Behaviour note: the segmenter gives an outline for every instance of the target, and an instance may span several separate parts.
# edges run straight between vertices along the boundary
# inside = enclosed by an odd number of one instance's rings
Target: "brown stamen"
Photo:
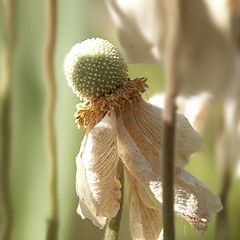
[[[94,127],[97,123],[101,121],[107,112],[115,111],[120,112],[125,112],[135,106],[136,102],[138,102],[141,98],[141,93],[145,92],[147,87],[148,87],[146,83],[147,79],[145,78],[137,78],[133,80],[127,79],[123,84],[123,85],[115,89],[111,92],[104,95],[100,97],[96,97],[83,103],[79,103],[77,106],[77,111],[74,115],[77,123],[79,127],[90,127],[90,128]]]

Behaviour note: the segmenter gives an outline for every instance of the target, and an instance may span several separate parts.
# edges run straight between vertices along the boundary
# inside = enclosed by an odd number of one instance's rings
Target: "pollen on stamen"
[[[118,112],[127,112],[130,108],[135,107],[136,103],[141,99],[141,93],[145,92],[147,87],[146,80],[148,79],[144,78],[138,78],[133,80],[127,79],[126,80],[123,86],[118,87],[112,91],[103,95],[104,96],[98,96],[87,101],[83,103],[77,104],[77,111],[74,116],[79,127],[88,127],[90,128],[95,126],[99,122],[100,122],[107,112],[114,110]]]

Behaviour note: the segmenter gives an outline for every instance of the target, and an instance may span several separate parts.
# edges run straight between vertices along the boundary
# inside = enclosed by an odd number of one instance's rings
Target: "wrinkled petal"
[[[224,28],[229,25],[225,22],[229,20],[228,16],[223,24],[222,22],[223,18],[214,4],[211,4],[212,0],[194,0],[192,1],[181,1],[181,37],[179,55],[179,61],[178,74],[181,84],[180,93],[186,95],[192,95],[201,92],[209,91],[219,95],[226,92],[229,85],[229,80],[232,73],[232,69],[234,58],[234,48],[233,43],[229,40],[230,36],[226,36],[229,31]],[[164,63],[164,58],[166,51],[166,45],[168,29],[168,20],[172,19],[166,15],[171,14],[171,10],[164,6],[164,0],[151,0],[147,1],[141,0],[106,0],[111,15],[117,27],[119,40],[129,63]],[[223,6],[224,16],[228,15],[228,7]]]
[[[148,203],[147,196],[143,196],[143,190],[139,195],[139,187],[138,183],[135,179],[130,173],[131,172],[126,171],[127,173],[129,187],[130,193],[129,192],[130,210],[130,227],[132,238],[134,240],[159,240],[163,238],[161,238],[162,224],[162,212],[161,207],[154,207]]]
[[[192,126],[197,132],[202,133],[205,128],[206,123],[211,109],[211,95],[207,93],[202,93],[196,96],[187,98],[185,97],[177,97],[176,101],[177,101],[178,112],[183,114],[188,120]],[[163,94],[156,94],[149,99],[150,103],[158,107],[163,108],[164,108],[165,99],[165,95]]]
[[[85,191],[83,184],[78,175],[76,181],[77,183],[77,191],[80,200],[86,202],[90,201],[90,205],[94,206],[93,213],[98,216],[111,217],[115,216],[120,206],[119,202],[121,195],[120,191],[121,187],[121,183],[116,178],[117,165],[119,160],[117,149],[117,144],[116,139],[117,133],[116,118],[115,113],[111,113],[110,115],[106,114],[102,121],[89,131],[87,130],[84,142],[81,146],[80,154],[78,160],[82,164],[81,168],[77,162],[78,170],[78,174],[81,176],[85,170],[85,184],[88,189],[89,199],[86,201]]]
[[[103,228],[106,223],[107,218],[102,216],[97,216],[96,207],[94,206],[91,192],[89,189],[87,181],[85,167],[84,167],[82,159],[81,160],[80,155],[79,153],[76,159],[77,166],[76,183],[76,190],[79,197],[79,204],[77,210],[78,214],[84,219],[86,218],[90,219],[93,223],[95,225],[99,227],[99,228]],[[86,138],[84,138],[82,145],[85,141],[86,143]]]
[[[187,220],[194,228],[194,229],[200,233],[207,229],[207,222],[210,221],[212,213],[220,211],[222,207],[220,200],[203,184],[179,166],[176,166],[175,202],[175,210],[179,215]],[[145,145],[148,147],[142,147],[137,138],[132,138],[119,117],[118,124],[119,133],[118,136],[118,147],[119,155],[124,162],[127,168],[141,184],[143,186],[161,203],[162,201],[162,192],[161,171],[156,169],[156,165],[152,166],[151,164],[156,162],[156,148],[152,145]],[[159,152],[158,161],[161,161],[161,154]],[[132,132],[138,132],[137,128],[135,128]],[[158,165],[161,169],[161,164]],[[148,154],[152,152],[153,154]]]
[[[136,122],[139,128],[147,139],[158,149],[162,152],[163,138],[163,111],[159,108],[148,103],[142,100],[137,106],[133,112]],[[188,163],[189,156],[193,153],[201,150],[202,146],[202,139],[200,135],[193,129],[186,118],[182,115],[178,113],[176,120],[176,141],[175,145],[176,157],[176,162],[182,165],[184,165]]]
[[[213,213],[218,212],[222,210],[222,205],[220,199],[212,193],[210,189],[197,179],[185,170],[178,165],[176,168],[176,183],[175,210],[179,215],[187,220],[194,228],[197,232],[202,233],[207,229],[207,222],[209,222]]]

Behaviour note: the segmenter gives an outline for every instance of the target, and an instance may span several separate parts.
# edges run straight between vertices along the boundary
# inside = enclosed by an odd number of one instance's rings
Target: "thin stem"
[[[222,181],[222,186],[220,196],[221,201],[223,206],[223,210],[219,213],[217,215],[216,234],[216,240],[227,240],[228,238],[229,227],[228,216],[228,209],[227,205],[228,195],[230,189],[231,183],[231,175],[230,168],[228,168],[223,176]]]
[[[54,70],[54,60],[56,33],[56,20],[57,18],[56,13],[57,9],[57,4],[56,0],[47,0],[47,30],[44,61],[45,67],[46,90],[47,96],[47,100],[45,108],[45,131],[48,155],[49,165],[49,174],[48,183],[49,191],[48,195],[49,199],[48,212],[48,219],[47,240],[58,240],[58,212],[57,189],[57,166],[56,145],[56,141],[54,123],[54,119],[56,100],[56,84]]]
[[[221,187],[220,198],[223,206],[223,210],[217,214],[216,225],[216,232],[215,239],[218,240],[227,240],[228,238],[229,227],[228,214],[228,209],[227,205],[228,195],[230,190],[231,184],[231,171],[229,159],[228,148],[226,147],[228,143],[226,142],[228,141],[226,136],[224,124],[222,124],[221,129],[221,135],[219,139],[218,146],[218,157],[220,169],[221,179]]]
[[[118,166],[118,170],[117,177],[120,182],[121,182],[122,186],[121,191],[120,208],[116,216],[108,221],[108,222],[105,233],[105,240],[118,240],[119,236],[120,225],[122,213],[123,206],[124,192],[124,169],[122,161],[120,159]]]
[[[11,110],[12,106],[11,102],[12,98],[13,65],[14,43],[14,0],[3,0],[4,16],[4,44],[2,56],[2,83],[0,97],[0,145],[1,143],[0,150],[0,211],[1,215],[0,238],[2,240],[9,240],[11,237],[12,225],[13,221],[12,210],[12,204],[11,197],[10,184],[11,156]]]
[[[174,161],[175,137],[175,128],[176,108],[175,99],[177,95],[178,89],[178,80],[177,71],[178,57],[180,37],[180,13],[178,4],[178,0],[165,0],[165,6],[167,10],[168,26],[167,40],[166,53],[166,77],[168,86],[165,106],[164,117],[163,161],[163,220],[164,240],[175,240],[175,233],[174,210],[173,212],[174,204],[174,175],[175,165]]]

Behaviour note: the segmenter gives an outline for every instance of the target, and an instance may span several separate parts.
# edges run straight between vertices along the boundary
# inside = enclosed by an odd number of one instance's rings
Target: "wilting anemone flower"
[[[119,161],[123,162],[130,190],[130,228],[133,239],[160,239],[162,227],[162,213],[161,209],[162,197],[162,176],[161,172],[162,160],[162,148],[163,142],[162,135],[163,129],[162,110],[142,100],[141,94],[146,91],[146,78],[138,78],[131,81],[127,74],[127,67],[119,52],[112,44],[105,40],[97,38],[98,39],[89,39],[73,47],[66,57],[64,66],[67,79],[74,92],[86,101],[77,106],[78,110],[75,114],[76,121],[79,127],[85,127],[86,133],[81,145],[80,152],[76,159],[77,167],[76,188],[79,199],[78,213],[84,218],[89,218],[96,226],[103,228],[107,219],[114,217],[118,212],[120,205],[121,191],[122,185],[116,176]],[[202,142],[200,135],[195,131],[183,115],[177,114],[175,153],[176,157],[175,178],[175,210],[177,214],[187,220],[197,232],[201,233],[205,231],[212,214],[221,210],[222,206],[220,200],[202,183],[182,168],[188,161],[190,154],[200,149]]]

